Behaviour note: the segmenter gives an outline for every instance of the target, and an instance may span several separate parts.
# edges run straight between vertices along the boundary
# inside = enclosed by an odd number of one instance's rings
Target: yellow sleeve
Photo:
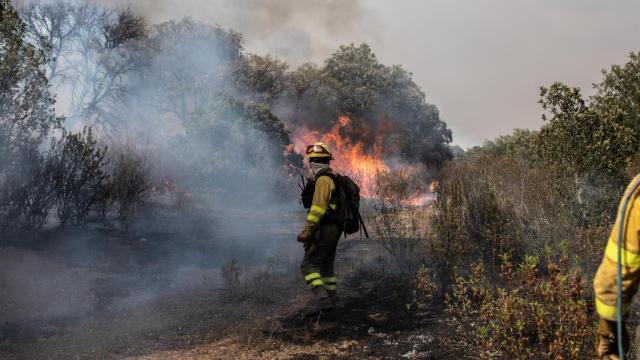
[[[328,176],[320,176],[316,181],[314,193],[311,206],[310,208],[305,222],[304,229],[309,232],[313,232],[317,228],[330,205],[335,209],[335,205],[330,203],[331,196],[335,188],[334,181]]]
[[[620,212],[625,198],[629,197],[630,199],[625,216],[622,244],[622,256],[621,260],[622,270],[622,306],[623,315],[627,314],[634,295],[637,291],[640,278],[640,193],[637,189],[633,194],[628,194],[632,189],[628,187],[619,206],[618,214],[606,246],[603,259],[595,275],[594,282],[596,309],[601,318],[616,321],[617,310],[616,306],[617,296],[617,268],[618,240],[621,223]],[[640,177],[636,177],[631,183],[635,183]]]

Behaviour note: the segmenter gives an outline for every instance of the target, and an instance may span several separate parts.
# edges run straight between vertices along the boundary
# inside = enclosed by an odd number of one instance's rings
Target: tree
[[[339,107],[340,111],[357,117],[367,115],[380,102],[383,91],[389,89],[389,69],[379,63],[368,45],[364,44],[357,47],[353,45],[347,46],[341,46],[338,51],[325,61],[323,71],[330,77],[337,81],[339,97]]]
[[[597,92],[590,100],[593,107],[597,108],[601,112],[607,112],[607,108],[615,107],[621,111],[623,118],[623,124],[634,131],[634,135],[636,150],[640,152],[640,53],[632,53],[629,56],[629,61],[623,65],[613,65],[609,71],[603,70],[604,79],[599,83],[594,85]]]
[[[485,142],[482,147],[476,149],[482,151],[487,151],[496,155],[503,156],[510,156],[533,161],[539,160],[537,152],[537,147],[538,131],[535,131],[527,129],[514,129],[513,133],[508,135],[502,135],[492,140]]]
[[[234,32],[227,32],[218,26],[211,26],[186,18],[180,21],[170,21],[156,25],[151,28],[148,48],[152,49],[150,66],[138,75],[136,92],[139,97],[150,99],[151,113],[168,113],[175,117],[185,126],[198,117],[208,116],[214,112],[212,106],[220,103],[217,100],[226,96],[225,91],[232,83],[231,73],[241,54],[241,36]]]
[[[287,81],[287,89],[279,103],[274,108],[276,113],[290,127],[295,128],[301,124],[325,131],[333,127],[339,116],[345,115],[352,119],[348,126],[342,127],[343,135],[354,141],[361,142],[368,151],[381,144],[383,149],[390,149],[386,156],[392,157],[397,156],[409,161],[422,163],[427,166],[438,167],[452,157],[447,145],[451,140],[451,132],[440,118],[438,108],[426,102],[424,92],[412,81],[412,75],[399,66],[389,67],[379,63],[375,55],[368,45],[364,44],[357,46],[353,45],[341,46],[338,51],[325,61],[322,69],[312,64],[305,64],[289,74]]]
[[[275,106],[276,113],[291,127],[295,127],[301,122],[312,124],[319,128],[329,128],[339,114],[338,102],[340,97],[338,90],[339,85],[338,81],[331,77],[315,64],[307,63],[302,65],[295,70],[287,74],[285,91]]]
[[[253,54],[249,54],[241,57],[237,62],[236,69],[234,76],[241,89],[246,89],[250,99],[270,105],[282,94],[286,87],[286,73],[288,68],[288,64],[270,56],[261,56]]]
[[[26,28],[9,0],[0,0],[0,216],[9,214],[9,218],[4,219],[3,225],[9,225],[6,221],[10,218],[14,222],[18,222],[34,213],[42,213],[41,198],[25,198],[34,194],[33,188],[42,185],[37,181],[40,159],[38,148],[50,131],[59,127],[61,120],[54,115],[53,108],[54,98],[49,91],[44,65],[46,64],[45,51],[26,42]],[[34,210],[33,206],[38,206],[39,210]],[[40,218],[33,223],[40,223]]]
[[[240,34],[186,18],[179,21],[171,21],[151,27],[147,48],[152,49],[149,66],[136,73],[129,100],[122,107],[123,117],[134,117],[131,122],[152,128],[154,134],[163,133],[162,139],[168,139],[166,153],[179,168],[176,174],[189,174],[183,180],[184,185],[194,191],[231,197],[246,193],[243,189],[268,186],[267,174],[282,170],[284,164],[297,161],[294,156],[284,152],[290,143],[289,135],[279,118],[274,115],[269,103],[282,87],[278,82],[287,65],[267,57],[243,56]],[[264,184],[256,184],[261,177]]]
[[[569,87],[561,83],[555,83],[549,88],[541,88],[541,98],[540,102],[550,116],[543,115],[543,119],[549,122],[540,130],[538,147],[541,157],[563,171],[578,175],[593,175],[597,174],[622,178],[631,158],[637,151],[635,135],[633,129],[625,125],[625,113],[614,100],[601,100],[598,106],[591,106],[582,98],[579,89]]]
[[[144,21],[127,10],[119,11],[93,4],[82,4],[69,0],[42,1],[36,0],[20,8],[21,17],[25,19],[27,32],[32,42],[48,49],[48,77],[52,85],[61,93],[70,98],[71,102],[67,118],[71,123],[97,124],[107,130],[113,130],[118,119],[113,116],[117,102],[128,92],[128,75],[135,69],[144,65],[146,58],[142,42],[146,38],[147,30]]]

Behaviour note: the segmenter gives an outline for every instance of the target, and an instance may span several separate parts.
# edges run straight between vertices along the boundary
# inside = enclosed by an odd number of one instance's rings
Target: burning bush
[[[510,358],[514,356],[519,359],[582,359],[591,358],[594,346],[592,342],[594,330],[591,318],[591,305],[585,299],[589,296],[584,286],[588,283],[583,280],[579,270],[570,268],[568,256],[563,256],[558,264],[550,263],[547,267],[549,277],[542,277],[538,269],[538,259],[534,257],[526,257],[520,266],[515,266],[505,258],[500,268],[498,280],[502,285],[496,287],[492,285],[493,279],[487,276],[484,266],[480,262],[473,266],[469,276],[456,275],[454,288],[448,302],[448,309],[459,329],[458,336],[465,338],[478,350],[481,358],[486,359]]]
[[[451,140],[451,132],[440,117],[436,106],[427,103],[424,93],[413,81],[411,75],[400,66],[387,66],[379,62],[368,44],[341,46],[325,63],[323,67],[307,64],[290,73],[288,77],[289,86],[276,104],[275,112],[291,130],[296,151],[302,153],[306,145],[319,141],[329,143],[334,149],[334,167],[337,171],[359,177],[364,197],[374,197],[376,172],[392,170],[400,162],[414,166],[423,166],[427,168],[440,168],[452,155],[447,145]]]

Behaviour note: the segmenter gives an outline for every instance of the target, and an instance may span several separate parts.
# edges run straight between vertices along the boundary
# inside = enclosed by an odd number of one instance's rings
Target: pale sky
[[[108,3],[127,4],[154,22],[186,16],[234,29],[244,34],[246,50],[260,54],[272,54],[295,65],[308,61],[321,62],[342,44],[368,42],[382,62],[388,65],[399,64],[414,74],[414,79],[427,95],[427,101],[440,108],[442,118],[453,131],[455,144],[465,147],[481,144],[485,139],[508,133],[515,128],[536,128],[540,126],[539,86],[559,81],[582,88],[587,94],[591,94],[591,84],[601,79],[601,70],[613,64],[623,64],[631,51],[640,51],[640,1],[624,0],[610,1],[594,0],[366,0],[94,0]]]

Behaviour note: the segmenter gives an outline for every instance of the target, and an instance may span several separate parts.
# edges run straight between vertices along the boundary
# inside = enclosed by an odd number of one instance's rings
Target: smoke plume
[[[271,54],[287,60],[291,64],[298,65],[308,61],[320,61],[335,49],[335,43],[377,40],[381,24],[376,17],[368,11],[361,0],[350,1],[332,0],[323,1],[303,0],[201,0],[186,2],[175,0],[117,0],[113,1],[103,0],[89,0],[109,6],[129,7],[136,13],[155,23],[177,18],[187,15],[197,20],[220,24],[225,28],[230,28],[242,33],[247,47],[250,51],[261,54]]]

